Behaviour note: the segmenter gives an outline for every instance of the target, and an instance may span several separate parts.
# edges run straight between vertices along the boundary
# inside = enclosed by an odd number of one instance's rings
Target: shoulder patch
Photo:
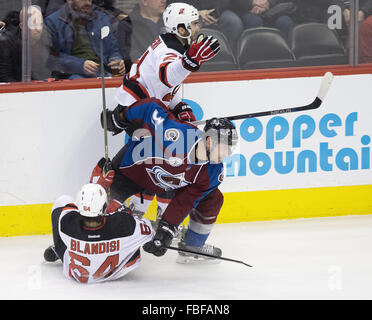
[[[218,181],[222,183],[224,179],[224,174],[222,171],[218,177]]]
[[[178,140],[180,136],[180,131],[174,128],[170,128],[170,129],[165,130],[164,135],[165,140],[172,141],[174,141],[173,142]]]

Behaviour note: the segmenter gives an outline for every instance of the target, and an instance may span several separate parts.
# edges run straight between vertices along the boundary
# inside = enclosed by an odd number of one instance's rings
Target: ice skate
[[[196,253],[193,253],[178,251],[178,256],[176,262],[181,264],[185,264],[199,262],[206,263],[204,262],[211,263],[220,263],[220,260],[212,256],[221,257],[222,255],[222,250],[219,248],[205,243],[202,247],[192,246],[187,245],[182,239],[178,244],[178,248],[181,249],[191,251]],[[200,253],[204,255],[198,255],[197,253]],[[204,256],[208,254],[210,256]]]

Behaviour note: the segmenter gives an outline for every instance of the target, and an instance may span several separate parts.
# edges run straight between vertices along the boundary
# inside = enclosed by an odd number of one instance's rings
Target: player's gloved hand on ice
[[[182,60],[184,68],[193,72],[197,71],[201,67],[202,63],[211,59],[217,54],[220,49],[220,45],[217,39],[211,36],[205,37],[201,40],[202,35],[199,35],[197,39],[192,42],[190,46],[184,54]]]
[[[127,107],[120,105],[118,105],[113,111],[107,110],[106,109],[107,129],[108,131],[113,132],[113,135],[117,135],[123,131],[128,127],[128,123],[125,122],[121,120],[120,113]],[[103,114],[102,110],[100,119],[102,128],[104,128]]]
[[[179,102],[173,109],[172,112],[178,119],[182,121],[186,121],[191,122],[196,121],[196,119],[192,111],[192,109],[190,106],[183,102]]]
[[[94,183],[99,184],[106,190],[110,187],[113,181],[115,174],[115,172],[112,167],[112,164],[109,158],[107,162],[105,158],[101,158],[98,163],[95,167],[93,171],[90,179],[90,183]]]
[[[171,243],[173,238],[178,230],[177,226],[170,224],[164,220],[160,220],[156,233],[152,241],[149,242],[144,245],[143,248],[146,252],[154,254],[156,256],[161,256],[165,254],[167,250],[167,248]]]

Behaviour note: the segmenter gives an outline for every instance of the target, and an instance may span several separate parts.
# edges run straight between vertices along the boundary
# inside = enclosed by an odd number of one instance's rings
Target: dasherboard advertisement
[[[335,76],[327,95],[319,109],[239,120],[233,121],[238,129],[240,140],[232,155],[224,160],[225,168],[225,180],[220,189],[227,192],[339,186],[366,185],[372,183],[371,158],[372,112],[371,105],[372,97],[371,93],[372,81],[371,75],[356,75],[352,76]],[[213,117],[230,116],[307,105],[316,97],[322,77],[309,78],[224,82],[193,84],[186,84],[184,90],[184,98],[190,100],[197,110],[201,109],[204,119]]]

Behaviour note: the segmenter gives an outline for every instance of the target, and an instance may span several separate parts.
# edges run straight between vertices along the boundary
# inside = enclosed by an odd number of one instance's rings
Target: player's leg
[[[156,219],[158,222],[161,218],[164,212],[168,206],[172,198],[174,197],[175,193],[174,191],[167,191],[163,193],[161,193],[156,195],[157,203],[157,215]]]
[[[133,195],[130,199],[128,204],[130,209],[131,209],[133,215],[135,215],[139,217],[143,217],[144,213],[145,214],[154,198],[155,195],[151,193],[147,192],[141,192],[143,193],[138,193]]]
[[[199,202],[198,206],[192,210],[189,216],[189,226],[185,231],[179,244],[179,248],[197,252],[206,253],[211,255],[220,256],[222,255],[222,250],[212,245],[205,243],[215,223],[223,203],[223,196],[219,189],[214,189],[209,195]],[[179,256],[176,262],[185,263],[194,260],[213,260],[217,262],[219,261],[212,258],[204,257],[182,252],[179,252]]]
[[[145,192],[133,195],[129,201],[129,207],[131,210],[133,215],[138,215],[136,216],[142,217],[147,211],[149,207],[155,196],[154,194],[145,191]],[[166,209],[171,200],[174,196],[174,191],[166,191],[168,192],[161,193],[156,195],[157,203],[157,212],[156,221],[158,222],[162,216],[163,213]]]
[[[45,261],[49,262],[53,262],[64,256],[63,255],[65,250],[65,246],[59,235],[59,227],[58,229],[59,217],[63,208],[67,205],[74,202],[74,200],[71,196],[63,195],[58,198],[54,203],[52,207],[51,212],[52,217],[51,219],[52,223],[53,241],[54,243],[44,250],[44,257]]]
[[[133,181],[127,177],[121,174],[120,169],[119,171],[121,161],[127,149],[127,145],[125,145],[114,157],[112,161],[112,167],[115,172],[115,177],[114,175],[113,181],[110,187],[109,200],[107,208],[107,212],[111,213],[115,211],[121,207],[125,205],[125,201],[130,197],[136,194],[143,192],[143,188],[138,185]]]

